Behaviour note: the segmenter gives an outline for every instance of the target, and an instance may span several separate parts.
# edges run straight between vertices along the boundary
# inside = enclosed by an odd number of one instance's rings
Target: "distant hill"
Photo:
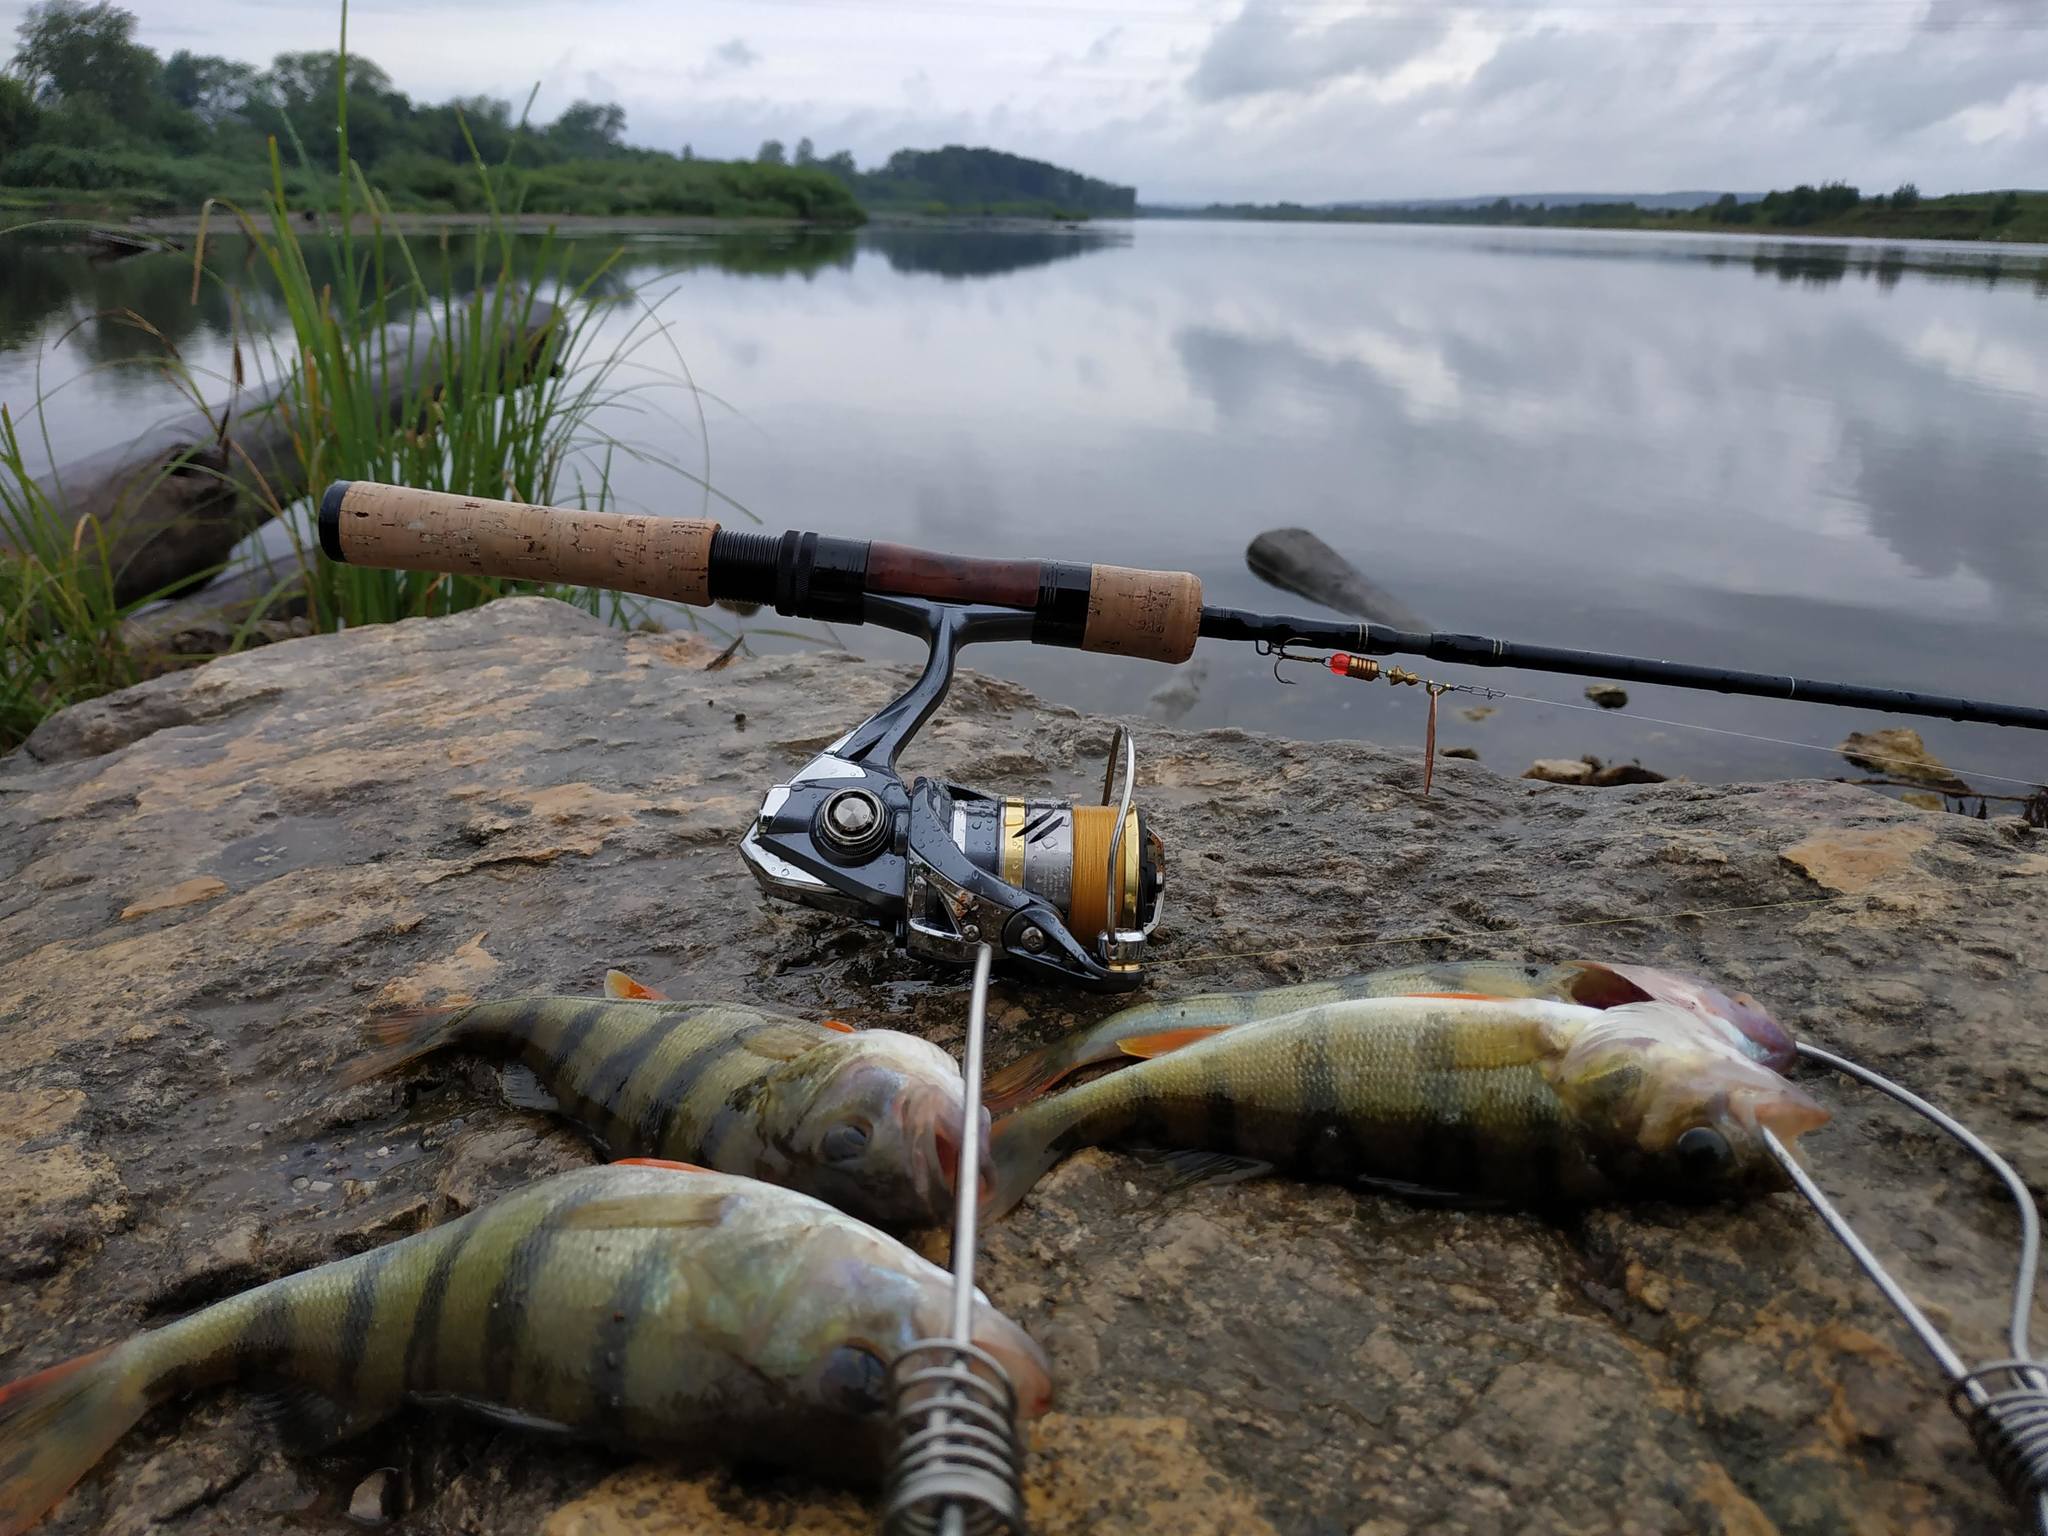
[[[832,160],[817,163],[841,177],[866,209],[880,211],[1130,217],[1136,212],[1136,189],[1093,178],[1063,167],[991,149],[953,146],[932,150],[898,150],[878,169],[848,174]]]

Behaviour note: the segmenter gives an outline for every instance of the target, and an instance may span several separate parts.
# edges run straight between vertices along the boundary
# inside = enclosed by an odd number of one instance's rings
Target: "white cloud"
[[[354,0],[350,45],[386,68],[403,90],[427,100],[485,92],[520,100],[538,79],[543,119],[603,82],[626,109],[631,141],[748,155],[764,137],[811,139],[872,164],[897,147],[974,141],[1067,163],[1162,199],[1361,198],[1551,190],[1753,189],[1840,177],[1877,189],[1911,178],[1928,191],[2042,184],[2048,153],[2048,5],[2041,0],[1830,0],[1827,5],[1724,0],[1691,8],[1647,0],[1356,0],[1121,0],[1108,7],[1047,0]],[[260,60],[282,51],[332,45],[340,17],[333,0],[131,0],[144,42]],[[26,0],[0,0],[0,27],[12,30]]]

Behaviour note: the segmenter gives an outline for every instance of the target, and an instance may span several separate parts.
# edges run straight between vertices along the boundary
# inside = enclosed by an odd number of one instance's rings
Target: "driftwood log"
[[[73,526],[93,518],[106,539],[117,599],[123,602],[192,590],[220,570],[237,541],[310,488],[287,408],[287,386],[281,382],[219,406],[190,412],[43,477],[43,490]],[[443,351],[424,319],[394,324],[373,355],[387,372],[379,384],[385,412],[395,426],[407,405],[437,394],[445,384]],[[526,383],[551,355],[545,344],[560,313],[550,304],[508,302],[510,313],[526,310],[526,324],[509,339],[503,377]],[[467,300],[473,305],[493,302],[488,290]]]

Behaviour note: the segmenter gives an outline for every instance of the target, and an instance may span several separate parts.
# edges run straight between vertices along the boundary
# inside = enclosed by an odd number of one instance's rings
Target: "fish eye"
[[[887,1369],[880,1357],[864,1346],[842,1345],[833,1350],[821,1371],[818,1384],[821,1399],[825,1406],[836,1412],[852,1415],[871,1415],[883,1412],[887,1404]]]
[[[831,1126],[820,1140],[820,1154],[829,1162],[846,1162],[859,1157],[866,1150],[869,1134],[868,1127],[863,1122],[847,1121]]]
[[[1718,1132],[1706,1126],[1696,1126],[1686,1131],[1677,1139],[1675,1150],[1682,1172],[1691,1178],[1707,1178],[1724,1171],[1733,1160],[1733,1153],[1726,1139]]]

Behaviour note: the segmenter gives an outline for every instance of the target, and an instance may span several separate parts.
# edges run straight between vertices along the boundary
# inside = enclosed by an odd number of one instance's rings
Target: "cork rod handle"
[[[862,604],[872,596],[919,597],[941,602],[990,604],[1033,613],[1033,641],[1174,663],[1185,661],[1194,649],[1202,618],[1201,582],[1190,573],[939,554],[904,546],[795,532],[773,535],[720,530],[715,522],[530,505],[361,481],[330,485],[318,510],[321,543],[329,558],[349,564],[600,587],[693,605],[728,599],[773,603],[779,613],[831,621],[862,622]]]
[[[329,558],[360,565],[600,587],[690,604],[710,603],[709,571],[715,522],[530,505],[356,480],[332,484],[322,498],[319,515],[321,542]]]

